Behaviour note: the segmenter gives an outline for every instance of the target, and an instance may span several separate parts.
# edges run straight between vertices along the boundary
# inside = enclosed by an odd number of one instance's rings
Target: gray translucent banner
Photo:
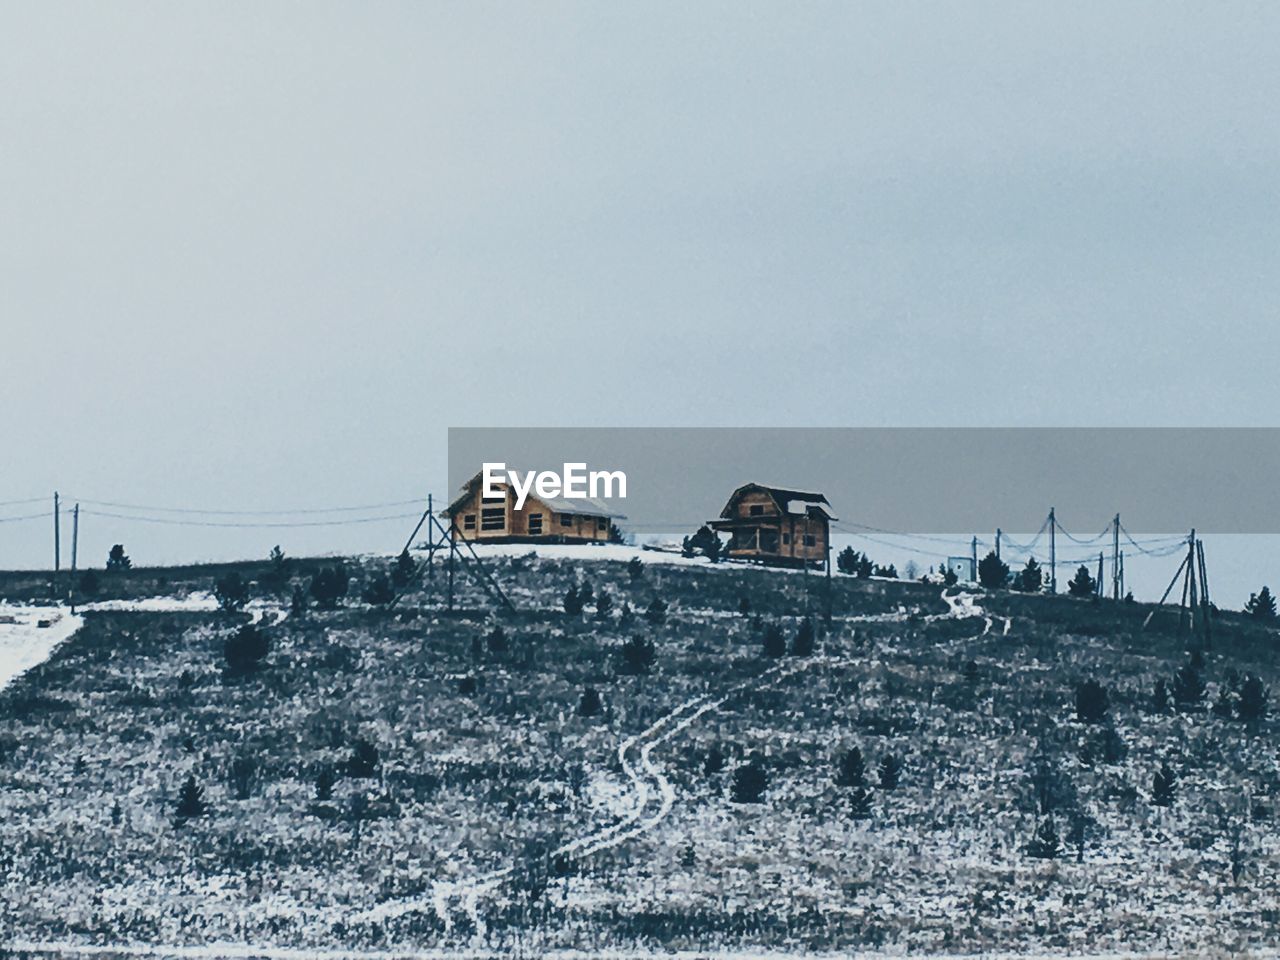
[[[1103,529],[1118,512],[1127,530],[1149,532],[1280,533],[1275,480],[1280,474],[1280,428],[450,428],[448,470],[452,495],[487,462],[505,462],[510,469],[562,471],[564,463],[585,463],[590,470],[623,470],[627,477],[627,498],[609,501],[627,519],[619,525],[635,531],[684,531],[718,515],[734,489],[749,482],[826,494],[835,516],[845,523],[912,533],[969,533],[994,530],[1035,531],[1051,508],[1076,530]]]

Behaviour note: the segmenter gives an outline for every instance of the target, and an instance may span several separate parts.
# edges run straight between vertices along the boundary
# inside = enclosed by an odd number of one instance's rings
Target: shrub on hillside
[[[647,673],[656,660],[656,651],[653,643],[639,636],[633,636],[620,647],[621,671],[628,674],[640,674]]]
[[[1267,710],[1268,691],[1259,677],[1249,674],[1242,682],[1236,707],[1238,719],[1245,722],[1252,722],[1260,720],[1266,716]]]
[[[1180,668],[1175,674],[1170,685],[1170,691],[1176,705],[1182,709],[1193,709],[1198,707],[1201,703],[1206,690],[1206,685],[1199,671],[1192,661]]]
[[[593,717],[598,715],[602,712],[603,706],[601,696],[596,688],[588,687],[583,692],[580,698],[577,710],[579,716],[586,717]]]
[[[111,547],[106,564],[106,570],[114,572],[124,571],[131,568],[132,564],[131,560],[127,555],[122,544],[116,544]]]
[[[392,570],[391,578],[394,585],[398,590],[403,590],[409,586],[417,576],[417,565],[406,548],[398,555]]]
[[[878,768],[879,785],[882,790],[889,791],[896,789],[899,785],[904,764],[899,758],[892,754],[888,754],[881,759]]]
[[[757,759],[752,759],[735,769],[731,789],[731,800],[737,803],[761,803],[768,786],[768,778],[764,769]]]
[[[1060,840],[1052,817],[1046,817],[1040,822],[1026,848],[1028,855],[1034,858],[1051,860],[1056,858],[1060,850]]]
[[[376,573],[365,586],[362,592],[362,600],[367,604],[374,606],[389,606],[396,598],[396,594],[389,577],[384,573]]]
[[[766,657],[777,659],[785,656],[787,647],[784,635],[779,625],[772,623],[766,627],[763,642],[763,652]]]
[[[259,668],[269,652],[269,639],[265,631],[256,624],[249,623],[242,626],[225,641],[223,650],[226,673],[231,676],[243,676],[254,672]]]
[[[1244,612],[1255,619],[1268,623],[1277,620],[1277,608],[1275,599],[1268,587],[1264,585],[1258,593],[1251,595],[1244,608]]]
[[[685,537],[682,542],[682,553],[684,557],[704,556],[714,563],[718,562],[725,556],[727,551],[719,537],[709,526],[703,525],[690,537]]]
[[[485,642],[490,654],[499,655],[507,652],[509,648],[509,644],[507,635],[503,628],[499,625],[495,625],[490,632],[486,635]]]
[[[1068,584],[1068,594],[1073,597],[1084,598],[1096,596],[1097,584],[1086,566],[1080,565],[1073,578]]]
[[[854,746],[839,755],[836,764],[835,782],[838,786],[847,787],[854,787],[863,785],[865,778],[865,760],[859,747]]]
[[[310,594],[320,609],[329,610],[336,609],[348,592],[350,579],[344,565],[338,564],[333,566],[323,568],[315,573],[310,584]]]
[[[645,571],[643,562],[637,557],[633,556],[627,563],[627,569],[629,577],[633,582],[638,581],[643,579]]]
[[[346,764],[346,772],[349,777],[360,779],[377,777],[381,760],[379,751],[373,743],[364,737],[358,737],[353,741],[351,751]]]
[[[850,816],[856,820],[866,820],[872,816],[872,792],[864,786],[856,786],[849,792]]]
[[[249,584],[235,571],[231,571],[215,581],[214,594],[220,609],[224,612],[234,612],[242,610],[249,600]]]
[[[1107,691],[1099,682],[1093,679],[1087,679],[1077,685],[1075,692],[1075,708],[1078,720],[1083,723],[1101,723],[1105,718],[1109,709],[1109,699]]]
[[[613,601],[611,596],[607,591],[602,588],[596,598],[595,605],[597,620],[603,621],[609,618],[613,608]]]
[[[179,825],[190,819],[202,816],[207,812],[208,808],[204,798],[203,788],[197,783],[193,774],[190,773],[180,789],[175,805],[175,814]]]
[[[1151,802],[1157,806],[1170,807],[1176,798],[1177,782],[1177,775],[1166,761],[1155,774],[1153,778],[1151,796]]]
[[[1008,565],[992,550],[978,563],[978,576],[980,584],[987,589],[1002,589],[1008,586],[1010,570]]]
[[[1042,588],[1044,580],[1043,570],[1032,556],[1027,562],[1023,569],[1018,572],[1013,581],[1013,588],[1018,591],[1026,593],[1038,593]]]
[[[566,614],[573,617],[579,616],[582,612],[585,605],[585,601],[577,586],[572,584],[562,597],[562,606]]]
[[[91,598],[96,597],[101,587],[100,579],[96,571],[89,569],[84,572],[79,580],[78,590],[81,595]]]
[[[279,545],[275,545],[270,552],[268,559],[268,568],[261,578],[263,586],[277,594],[285,590],[289,582],[291,563]]]
[[[654,597],[651,601],[646,609],[644,614],[646,621],[652,625],[660,625],[665,622],[668,609],[668,605],[658,597]]]
[[[807,657],[813,654],[815,646],[815,628],[811,618],[806,617],[801,623],[793,640],[791,653],[795,656]]]

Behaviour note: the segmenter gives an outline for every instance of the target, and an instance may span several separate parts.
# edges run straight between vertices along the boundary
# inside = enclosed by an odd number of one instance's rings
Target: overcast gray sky
[[[1280,8],[1271,3],[736,3],[238,3],[5,4],[0,32],[0,502],[60,489],[73,496],[151,505],[241,509],[379,503],[442,488],[448,425],[1273,425],[1278,347]],[[124,526],[99,518],[84,528],[89,556],[124,537],[140,561],[259,552],[278,540],[295,551],[398,546],[400,526],[255,533]],[[42,563],[48,534],[42,523],[0,524],[0,567]]]

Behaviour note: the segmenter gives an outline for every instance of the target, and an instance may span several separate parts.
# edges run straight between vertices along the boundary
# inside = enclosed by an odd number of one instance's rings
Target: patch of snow
[[[69,638],[83,623],[83,618],[58,607],[29,606],[0,603],[0,689],[31,668],[45,661],[59,645]]]

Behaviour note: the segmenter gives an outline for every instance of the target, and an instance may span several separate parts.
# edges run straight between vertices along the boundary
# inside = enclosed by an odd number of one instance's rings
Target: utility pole
[[[1001,554],[1001,546],[1002,532],[1000,528],[997,528],[995,534],[995,550],[996,558],[1000,560]]]
[[[434,565],[434,554],[436,546],[435,536],[430,525],[428,528],[428,559],[427,574],[429,579],[433,579]],[[428,494],[428,515],[433,517],[433,494]]]
[[[70,572],[71,570],[70,582],[68,586],[68,597],[71,602],[73,614],[74,610],[75,577],[77,570],[78,548],[78,522],[80,505],[77,501],[73,509],[73,533]]]
[[[1105,595],[1103,581],[1104,567],[1103,569],[1104,559],[1104,554],[1100,550],[1098,561],[1098,568],[1096,584],[1096,595],[1100,597]]]
[[[1050,592],[1055,595],[1057,591],[1056,562],[1056,523],[1055,510],[1051,507],[1049,513],[1050,551],[1050,564],[1051,568],[1050,579]]]
[[[53,504],[54,536],[54,565],[52,583],[52,593],[56,598],[58,575],[60,571],[60,501],[59,494],[55,490]]]
[[[1211,639],[1210,616],[1212,609],[1207,578],[1207,568],[1205,560],[1202,541],[1197,541],[1197,549],[1201,588],[1201,599],[1203,610],[1203,630],[1206,647],[1210,644]]]
[[[977,538],[975,534],[971,540],[971,582],[976,582],[978,578],[977,575],[978,564],[977,551]]]
[[[1119,544],[1120,516],[1118,512],[1113,519],[1112,581],[1112,587],[1113,599],[1120,600],[1120,557]]]
[[[1126,593],[1124,579],[1124,555],[1123,551],[1120,551],[1119,556],[1119,580],[1120,594],[1123,596],[1127,595]]]

